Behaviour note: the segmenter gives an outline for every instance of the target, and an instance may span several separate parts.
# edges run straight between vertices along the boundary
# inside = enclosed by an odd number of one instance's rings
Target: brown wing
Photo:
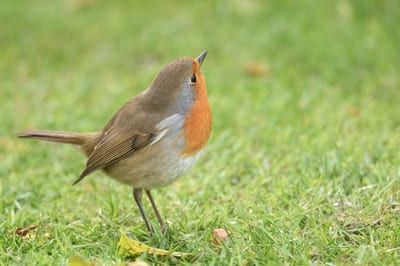
[[[84,177],[97,170],[107,167],[128,156],[152,142],[155,136],[154,127],[152,124],[157,121],[157,117],[147,117],[137,106],[133,98],[116,113],[103,130],[103,133],[88,159],[86,167],[77,180],[72,184],[74,185],[81,181]],[[149,123],[149,121],[154,121],[153,123]]]
[[[135,151],[144,147],[150,143],[154,137],[154,133],[144,134],[138,133],[134,133],[125,139],[119,142],[111,141],[107,141],[108,137],[103,139],[101,144],[97,145],[92,153],[89,157],[87,162],[86,167],[77,180],[72,184],[74,185],[81,181],[85,177],[91,173],[97,170],[102,169],[130,155]]]

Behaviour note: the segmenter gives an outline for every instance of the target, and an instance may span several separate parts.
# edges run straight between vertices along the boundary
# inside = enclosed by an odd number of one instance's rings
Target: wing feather
[[[105,140],[97,145],[92,153],[89,157],[87,162],[86,167],[79,177],[74,183],[74,185],[80,181],[86,176],[95,171],[106,167],[111,165],[120,160],[130,155],[135,151],[140,149],[148,145],[154,139],[154,134],[152,133],[145,134],[141,133],[134,133],[121,141],[116,143],[116,142],[108,139],[114,137],[110,134],[105,136],[109,141]]]
[[[134,103],[134,98],[124,106],[115,114],[103,130],[103,133],[98,142],[93,149],[89,157],[85,168],[77,180],[72,184],[75,185],[85,177],[95,171],[109,166],[129,156],[136,151],[145,147],[148,145],[152,145],[164,138],[169,129],[172,125],[176,125],[175,128],[179,129],[183,123],[183,116],[179,114],[174,114],[167,117],[163,117],[159,120],[155,117],[148,117],[143,115]],[[136,117],[126,116],[130,113],[136,113]],[[133,118],[140,118],[141,124]],[[151,121],[158,121],[158,123],[152,124]],[[125,112],[120,111],[125,110]]]

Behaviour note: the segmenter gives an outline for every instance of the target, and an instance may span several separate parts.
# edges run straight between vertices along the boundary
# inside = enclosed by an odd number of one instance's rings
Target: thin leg
[[[152,196],[150,192],[150,190],[145,189],[145,191],[147,195],[148,196],[155,213],[160,224],[161,228],[161,231],[164,235],[165,233],[167,228],[163,221],[155,203]]]
[[[141,200],[142,198],[142,188],[134,188],[133,191],[133,195],[136,202],[138,206],[144,221],[148,230],[151,236],[152,234],[152,230],[144,212]]]

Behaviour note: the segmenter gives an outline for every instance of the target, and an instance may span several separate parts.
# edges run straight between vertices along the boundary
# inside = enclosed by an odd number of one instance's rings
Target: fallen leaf
[[[131,239],[126,236],[122,230],[120,230],[121,236],[120,240],[118,244],[119,248],[119,255],[122,256],[135,256],[140,255],[144,253],[163,256],[180,257],[190,257],[195,255],[192,253],[174,252],[170,253],[169,251],[161,249],[151,247],[138,241],[134,240]]]
[[[251,62],[246,65],[244,70],[246,74],[253,77],[266,76],[270,75],[269,74],[269,69],[268,65],[262,62]]]
[[[34,225],[36,226],[31,226],[24,228],[18,227],[15,232],[15,234],[16,234],[23,237],[27,236],[28,233],[33,230],[39,227],[37,226],[39,225]]]
[[[81,257],[77,256],[73,256],[69,261],[68,266],[93,266],[96,264],[92,263],[89,263],[83,260]]]

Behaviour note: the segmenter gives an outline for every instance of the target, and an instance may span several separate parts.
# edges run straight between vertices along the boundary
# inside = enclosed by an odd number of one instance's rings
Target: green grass
[[[113,264],[135,259],[118,257],[117,247],[120,227],[132,238],[159,248],[195,253],[196,257],[189,261],[142,255],[142,259],[150,263],[237,265],[270,264],[400,264],[400,51],[400,7],[397,1],[194,1],[92,1],[76,0],[54,1],[10,1],[2,1],[0,14],[0,264],[65,264],[75,255],[99,264]],[[213,112],[213,132],[205,155],[192,171],[173,185],[152,192],[169,227],[169,237],[163,238],[160,233],[150,238],[131,195],[131,189],[112,180],[98,171],[76,187],[70,186],[84,167],[85,159],[74,147],[16,139],[15,132],[28,128],[86,131],[99,130],[124,102],[147,87],[158,70],[173,59],[197,55],[206,48],[209,52],[202,69],[206,79]],[[214,228],[225,228],[231,235],[219,251],[209,242]],[[24,239],[8,232],[31,225],[40,225],[33,238]],[[153,225],[159,227],[146,199],[145,207]]]

